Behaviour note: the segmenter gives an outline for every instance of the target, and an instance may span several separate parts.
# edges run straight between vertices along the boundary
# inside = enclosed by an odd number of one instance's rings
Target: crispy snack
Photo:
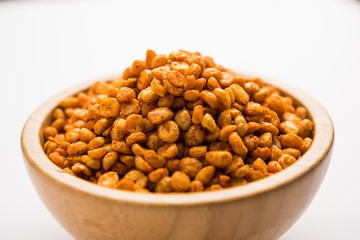
[[[291,97],[282,95],[275,87],[267,85],[259,78],[251,78],[240,75],[215,63],[211,57],[202,57],[199,52],[192,53],[181,50],[172,52],[167,56],[148,50],[145,61],[135,60],[133,64],[124,71],[122,76],[109,82],[96,82],[90,89],[64,99],[54,111],[52,124],[44,129],[45,144],[44,151],[52,162],[68,173],[105,187],[138,192],[197,192],[238,186],[261,179],[281,171],[297,161],[310,147],[314,130],[313,122],[307,118],[307,110],[301,106],[294,106]]]

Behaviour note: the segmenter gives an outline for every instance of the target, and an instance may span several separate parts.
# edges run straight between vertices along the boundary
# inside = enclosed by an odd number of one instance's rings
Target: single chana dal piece
[[[167,92],[167,91],[164,86],[162,82],[161,82],[157,79],[153,79],[150,84],[150,86],[153,92],[157,94],[158,96],[163,97],[164,97]]]
[[[217,128],[216,122],[215,121],[212,116],[208,113],[206,113],[203,117],[201,121],[201,126],[208,130],[209,132],[214,133],[216,132]]]
[[[173,190],[171,183],[172,178],[170,177],[163,177],[157,184],[155,190],[155,192],[160,193],[165,193],[172,192]]]
[[[278,161],[282,167],[282,168],[286,168],[296,162],[296,160],[293,156],[286,154],[285,154],[280,157],[279,157]]]
[[[97,148],[92,150],[88,150],[88,154],[91,158],[100,159],[106,154],[105,148],[103,147],[99,147],[101,148]],[[87,155],[82,155],[85,156]]]
[[[137,114],[132,114],[128,116],[127,115],[126,122],[126,129],[131,133],[137,132],[141,132],[145,126],[145,122],[142,116]]]
[[[228,142],[229,140],[229,135],[234,132],[237,128],[237,126],[235,125],[227,125],[221,129],[219,133],[219,140],[223,142]]]
[[[190,179],[188,175],[182,172],[178,171],[174,173],[173,172],[170,183],[172,188],[177,192],[186,192],[190,187]]]
[[[132,170],[130,171],[124,175],[123,179],[127,179],[131,180],[135,182],[135,189],[142,188],[143,188],[147,185],[148,179],[143,173],[137,170]]]
[[[127,179],[121,179],[120,181],[116,183],[115,188],[123,190],[132,191],[136,190],[135,189],[135,184],[133,180]]]
[[[177,138],[178,139],[180,131],[178,125],[173,121],[167,121],[165,122],[159,126],[158,131],[158,135],[161,140],[165,142],[171,143],[176,142]]]
[[[67,153],[70,155],[77,155],[86,153],[88,148],[87,149],[87,144],[85,142],[79,141],[74,143],[73,143],[69,145],[67,149]]]
[[[115,188],[115,187],[119,180],[119,177],[117,173],[112,171],[109,171],[100,176],[98,180],[97,184],[101,186],[111,188]]]
[[[190,148],[189,149],[189,156],[195,158],[199,159],[204,158],[206,153],[207,153],[207,147],[206,145],[204,146],[197,146]]]
[[[284,170],[283,169],[279,162],[275,161],[270,161],[268,164],[268,171],[271,173],[276,173],[282,171],[280,170]]]
[[[202,162],[195,158],[186,157],[186,158],[181,159],[179,166],[180,166],[180,170],[185,173],[191,178],[194,178],[197,174],[203,167],[203,166]]]
[[[185,143],[190,147],[196,146],[202,144],[205,138],[205,134],[199,125],[192,125],[186,133],[184,139],[185,137]]]
[[[112,165],[113,166],[117,160],[119,156],[120,155],[116,152],[114,151],[110,151],[112,152],[109,152],[104,156],[102,160],[102,164],[103,168],[105,171],[110,169]]]
[[[101,101],[99,109],[99,114],[104,117],[115,117],[119,114],[120,110],[120,105],[118,101],[114,98],[106,98]]]
[[[203,168],[199,171],[195,177],[195,181],[196,180],[200,181],[204,185],[208,184],[213,177],[215,173],[215,167],[212,165],[210,165]]]
[[[157,108],[149,112],[147,117],[150,121],[150,123],[155,124],[159,124],[165,121],[169,120],[173,118],[174,114],[168,107],[159,107],[161,108]]]
[[[177,145],[174,143],[167,143],[162,146],[163,147],[158,148],[157,152],[159,155],[169,159],[173,158],[177,156],[179,151]]]
[[[285,148],[293,148],[298,149],[302,146],[303,142],[303,141],[300,137],[293,133],[287,133],[289,134],[282,135],[281,138],[281,145]]]
[[[126,87],[121,87],[118,92],[116,96],[116,99],[120,102],[131,102],[135,97],[135,92],[132,88]]]
[[[207,162],[214,166],[218,168],[225,168],[231,165],[232,161],[232,156],[230,152],[224,151],[210,151],[205,154],[205,158]]]
[[[153,171],[153,169],[149,164],[149,163],[145,161],[142,157],[138,156],[135,156],[135,167],[142,172],[146,174],[147,174]]]
[[[242,158],[241,157],[237,157],[236,159],[232,161],[231,165],[229,166],[225,169],[225,173],[228,174],[232,173],[239,169],[239,168],[244,166],[244,162]]]
[[[245,156],[248,152],[248,150],[240,136],[239,136],[237,132],[232,132],[229,136],[229,143],[233,151],[237,154],[241,156]]]
[[[237,170],[231,173],[231,175],[232,177],[241,178],[245,177],[250,171],[251,170],[249,165],[247,164],[243,166],[238,168]]]
[[[145,150],[144,157],[145,161],[146,161],[154,168],[159,168],[164,166],[166,162],[166,159],[162,156],[156,153],[155,151],[151,150],[147,150],[146,152]]]
[[[200,192],[204,191],[204,187],[202,182],[198,180],[195,180],[190,183],[190,187],[189,191],[192,192]]]
[[[167,168],[159,168],[155,170],[150,173],[149,172],[148,178],[150,182],[154,183],[158,183],[163,177],[167,177],[169,174],[169,170],[168,172]]]
[[[230,97],[228,93],[224,90],[220,88],[217,88],[213,90],[213,93],[217,96],[219,104],[222,109],[229,109],[231,106],[232,102]]]
[[[62,168],[64,168],[64,160],[66,159],[57,152],[52,152],[54,153],[50,153],[49,156],[50,160],[59,167]]]
[[[191,117],[189,111],[185,109],[181,109],[183,110],[178,111],[175,115],[174,119],[178,126],[181,130],[186,131],[190,128],[191,124]]]
[[[261,171],[257,170],[250,170],[248,174],[245,176],[247,177],[245,177],[248,182],[251,182],[256,181],[265,177],[265,176]]]
[[[101,160],[99,159],[95,159],[88,155],[82,155],[81,158],[81,160],[84,164],[93,169],[100,169],[101,165]]]
[[[240,104],[247,104],[249,100],[249,96],[248,94],[240,85],[236,84],[234,84],[230,85],[230,87],[233,92],[235,97],[235,101],[239,103]]]
[[[200,124],[204,115],[204,113],[203,106],[199,105],[197,107],[196,105],[193,111],[192,120],[192,122],[195,124]]]

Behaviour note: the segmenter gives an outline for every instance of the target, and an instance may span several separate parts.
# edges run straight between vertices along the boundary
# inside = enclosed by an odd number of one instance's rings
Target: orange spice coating
[[[276,174],[298,161],[311,145],[314,132],[314,124],[308,117],[306,108],[294,105],[291,97],[282,95],[275,87],[267,85],[259,78],[253,78],[240,75],[215,63],[212,58],[182,50],[174,51],[167,56],[148,49],[145,61],[137,60],[123,72],[122,76],[107,82],[98,81],[89,89],[62,100],[52,114],[53,120],[51,124],[44,128],[45,145],[44,150],[52,162],[68,173],[105,187],[128,191],[161,193],[178,192],[199,192],[239,186]]]

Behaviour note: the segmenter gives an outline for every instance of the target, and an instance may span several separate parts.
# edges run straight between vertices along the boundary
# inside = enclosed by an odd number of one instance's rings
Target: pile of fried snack
[[[307,110],[301,106],[294,106],[292,97],[283,95],[273,86],[267,85],[259,78],[253,78],[240,75],[215,63],[211,57],[204,57],[198,52],[192,53],[182,50],[172,52],[167,56],[148,49],[145,61],[135,60],[131,66],[125,69],[121,77],[106,81],[100,81],[84,91],[64,99],[53,112],[51,125],[44,129],[45,142],[44,150],[51,161],[68,173],[105,187],[140,192],[166,193],[171,192],[196,192],[214,190],[243,185],[272,175],[286,168],[297,161],[311,145],[314,129],[312,121],[308,119]]]

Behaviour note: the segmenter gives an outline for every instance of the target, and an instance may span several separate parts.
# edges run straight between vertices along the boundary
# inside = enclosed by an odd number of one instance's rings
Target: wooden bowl
[[[91,83],[82,84],[60,93],[39,107],[30,117],[24,127],[21,138],[21,144],[27,170],[34,186],[43,202],[55,218],[74,238],[87,240],[94,239],[142,239],[153,240],[177,239],[181,240],[198,239],[277,239],[294,224],[311,202],[319,188],[327,171],[332,152],[334,133],[332,122],[329,116],[322,106],[312,98],[300,91],[283,83],[265,79],[265,82],[275,86],[285,94],[293,97],[296,104],[306,106],[315,125],[315,133],[312,145],[302,158],[291,166],[273,176],[239,187],[216,191],[198,193],[166,194],[155,194],[137,193],[104,188],[91,183],[66,173],[55,165],[48,159],[43,150],[43,129],[51,122],[51,113],[58,103],[67,96],[72,95],[91,86]]]

